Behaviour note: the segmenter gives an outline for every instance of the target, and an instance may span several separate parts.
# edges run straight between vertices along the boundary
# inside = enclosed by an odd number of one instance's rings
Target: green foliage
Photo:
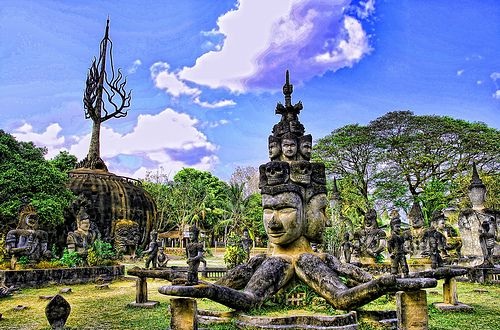
[[[26,256],[22,256],[17,260],[17,264],[19,264],[22,268],[26,268],[30,263],[30,261],[28,257]]]
[[[0,230],[4,231],[14,227],[17,220],[18,211],[21,205],[21,199],[26,196],[37,210],[41,224],[49,224],[54,225],[61,224],[64,220],[64,210],[74,197],[70,190],[65,187],[68,177],[49,161],[45,160],[46,149],[36,147],[32,142],[20,142],[0,129]]]
[[[228,235],[224,257],[224,262],[229,270],[239,265],[245,263],[247,256],[242,246],[241,241],[241,236],[233,232]]]
[[[6,258],[7,256],[5,245],[5,234],[0,233],[0,262]]]
[[[72,267],[76,267],[81,266],[83,265],[83,261],[79,254],[78,253],[73,251],[73,252],[67,251],[69,250],[65,248],[63,251],[63,255],[62,256],[59,260],[62,266],[71,268]]]
[[[97,239],[88,250],[87,258],[87,262],[90,266],[94,266],[107,265],[112,264],[112,260],[116,258],[116,254],[111,244],[103,241],[99,239]]]
[[[52,165],[60,171],[64,173],[68,173],[69,171],[74,169],[78,161],[76,156],[70,154],[70,153],[66,151],[62,151],[52,159],[48,161],[52,164]]]

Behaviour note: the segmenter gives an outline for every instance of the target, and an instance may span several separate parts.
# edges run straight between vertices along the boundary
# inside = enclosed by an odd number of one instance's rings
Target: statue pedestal
[[[397,321],[397,329],[414,330],[428,330],[428,313],[426,291],[424,290],[414,291],[406,292],[400,291],[396,293]]]
[[[159,303],[158,301],[148,301],[147,286],[147,278],[145,277],[138,277],[136,281],[136,301],[134,302],[129,303],[130,308],[131,307],[148,308],[153,308],[160,304]]]
[[[433,305],[438,309],[442,311],[472,311],[473,309],[471,306],[458,302],[458,296],[456,286],[456,280],[453,278],[445,278],[443,285],[443,303],[434,303]]]
[[[198,330],[197,315],[197,304],[195,299],[191,298],[171,298],[170,303],[170,309],[171,317],[170,330]]]

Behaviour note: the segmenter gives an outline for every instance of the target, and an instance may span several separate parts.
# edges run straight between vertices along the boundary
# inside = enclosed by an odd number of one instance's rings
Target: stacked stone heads
[[[298,224],[301,228],[296,229],[312,243],[320,243],[327,217],[325,212],[328,201],[326,195],[326,180],[324,164],[311,162],[312,138],[310,134],[304,135],[305,129],[299,120],[298,116],[303,107],[301,102],[292,105],[291,98],[293,87],[289,82],[289,74],[287,70],[285,84],[282,91],[285,96],[285,104],[278,103],[276,107],[276,114],[281,115],[281,119],[273,128],[272,133],[269,137],[268,142],[270,162],[263,164],[259,167],[260,177],[260,182],[259,186],[264,200],[273,196],[288,194],[285,198],[295,200],[301,205],[299,218],[304,219],[303,223]],[[268,229],[269,224],[265,223],[267,233],[270,237],[270,241],[273,242],[272,235]],[[290,243],[285,241],[282,245]]]

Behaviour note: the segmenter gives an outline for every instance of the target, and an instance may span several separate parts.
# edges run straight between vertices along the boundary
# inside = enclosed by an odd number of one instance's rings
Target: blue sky
[[[66,149],[81,159],[87,154],[91,124],[84,116],[82,99],[87,72],[93,57],[97,57],[108,14],[115,66],[122,68],[127,77],[127,88],[132,90],[132,103],[127,117],[103,123],[101,152],[111,172],[142,179],[147,172],[161,167],[172,176],[182,167],[193,167],[209,171],[223,179],[228,179],[236,166],[257,166],[267,161],[267,138],[279,117],[274,114],[276,102],[283,101],[282,88],[286,69],[290,69],[291,81],[294,86],[293,102],[302,101],[304,105],[300,118],[308,133],[317,139],[348,123],[365,124],[389,111],[410,110],[417,114],[435,114],[482,122],[500,130],[500,3],[495,0],[471,1],[349,0],[246,0],[120,1],[3,1],[0,10],[0,128],[14,135],[19,140],[28,140],[48,148],[50,157]]]

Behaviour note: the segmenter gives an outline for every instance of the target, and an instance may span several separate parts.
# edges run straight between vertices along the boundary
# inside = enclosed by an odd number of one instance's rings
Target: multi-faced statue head
[[[280,184],[284,184],[288,182],[289,177],[290,173],[290,167],[287,162],[273,161],[262,165],[259,167],[260,177],[259,187],[261,188],[265,186],[272,186]]]
[[[312,148],[312,135],[308,134],[307,135],[301,136],[299,139],[299,152],[303,160],[310,160],[311,156]]]
[[[323,237],[323,233],[325,228],[327,224],[328,218],[326,212],[328,201],[326,193],[320,193],[316,194],[310,198],[306,206],[306,221],[305,236],[312,242],[321,243]]]
[[[285,191],[273,195],[264,193],[262,194],[263,216],[265,229],[271,243],[282,246],[287,245],[297,240],[303,234],[305,226],[305,220],[302,196],[298,193],[293,191]]]
[[[286,134],[282,136],[281,141],[281,147],[283,158],[283,160],[289,161],[294,160],[297,153],[298,146],[297,145],[297,141],[296,137],[292,134]]]
[[[280,139],[272,135],[270,135],[268,139],[268,141],[269,157],[271,161],[278,160],[281,153],[281,144]]]

